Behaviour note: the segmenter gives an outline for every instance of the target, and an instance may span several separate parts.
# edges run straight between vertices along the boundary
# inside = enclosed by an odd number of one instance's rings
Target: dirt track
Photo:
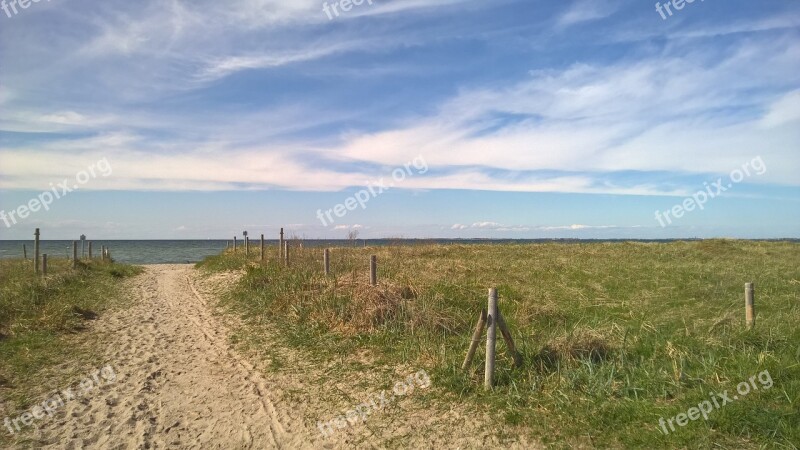
[[[392,407],[370,416],[366,423],[336,431],[332,437],[323,437],[314,424],[317,419],[327,420],[339,413],[343,407],[359,402],[365,392],[346,377],[337,377],[335,367],[321,367],[286,349],[269,348],[271,354],[291,359],[291,371],[278,373],[255,368],[231,347],[229,339],[230,326],[211,313],[214,293],[220,285],[201,279],[191,265],[145,265],[145,272],[132,281],[132,307],[104,314],[92,327],[90,333],[96,333],[105,351],[105,362],[114,368],[115,382],[100,386],[87,395],[65,403],[53,417],[38,421],[32,437],[35,447],[76,449],[247,448],[374,448],[397,447],[428,448],[481,448],[500,445],[506,448],[535,448],[526,442],[499,438],[490,414],[466,410],[459,402],[423,406],[402,398]],[[381,383],[364,372],[360,378],[372,387]],[[221,278],[222,284],[233,282],[236,274],[227,274]]]

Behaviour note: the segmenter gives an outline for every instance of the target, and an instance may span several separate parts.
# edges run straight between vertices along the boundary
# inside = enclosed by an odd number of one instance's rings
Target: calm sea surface
[[[119,262],[134,264],[196,263],[207,257],[218,254],[225,249],[229,241],[225,240],[108,240],[106,241],[93,241],[93,254],[99,257],[101,245],[109,246],[114,259]],[[412,239],[375,239],[366,241],[367,245],[374,246],[392,245],[455,244],[494,244],[552,242],[568,244],[595,242],[619,242],[615,240],[555,240],[549,239],[533,240],[445,239],[416,240]],[[33,253],[33,241],[0,241],[0,259],[22,257],[23,245],[27,245],[28,257],[31,258]],[[42,240],[41,245],[41,253],[46,254],[50,257],[70,257],[72,250],[72,241]],[[353,242],[345,240],[302,240],[305,247],[334,247],[353,246]],[[266,241],[269,246],[277,247],[277,240]],[[258,251],[259,241],[251,241],[254,250]],[[640,241],[639,242],[670,242],[666,240]],[[364,241],[359,239],[357,245],[364,245]],[[79,242],[79,254],[81,249]]]

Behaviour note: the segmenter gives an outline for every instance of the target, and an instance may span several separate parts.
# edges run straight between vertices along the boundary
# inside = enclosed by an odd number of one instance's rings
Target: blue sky
[[[340,2],[312,0],[152,1],[48,0],[23,7],[6,0],[8,14],[0,10],[0,212],[0,239],[29,238],[34,227],[44,228],[47,238],[72,239],[83,232],[95,238],[226,238],[245,230],[272,236],[280,226],[306,238],[342,238],[355,228],[362,237],[635,238],[705,237],[800,238],[800,3],[792,0],[695,1],[663,18],[652,2],[617,0],[570,1],[372,0],[343,12]],[[382,180],[393,187],[338,217],[335,206]],[[64,181],[77,188],[32,213],[30,202]],[[711,186],[721,179],[725,191],[710,199]],[[710,197],[698,209],[699,191]],[[656,211],[674,216],[660,223]],[[396,169],[406,174],[394,181]]]

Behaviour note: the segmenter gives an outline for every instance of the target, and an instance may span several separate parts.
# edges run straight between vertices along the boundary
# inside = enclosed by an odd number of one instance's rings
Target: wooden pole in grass
[[[235,236],[234,235],[233,246],[234,254],[237,250],[237,237]]]
[[[245,236],[245,252],[246,256],[249,256],[249,237],[247,236]]]
[[[43,254],[42,257],[42,275],[43,277],[47,275],[47,254]]]
[[[377,284],[377,257],[376,255],[372,255],[370,259],[370,282],[371,286],[376,286]]]
[[[260,260],[263,261],[264,261],[265,257],[265,245],[264,234],[261,234],[260,245]]]
[[[327,249],[324,249],[323,257],[324,267],[324,272],[326,276],[330,275],[330,250],[326,248]]]
[[[285,248],[284,233],[284,229],[282,228],[280,229],[279,250],[279,255],[281,259],[285,258],[284,252],[283,254]]]
[[[755,325],[755,302],[754,283],[745,283],[745,294],[746,316],[746,324],[748,329],[752,329]]]
[[[289,243],[290,242],[286,241],[284,243],[284,262],[285,266],[289,267]]]
[[[23,256],[26,261],[27,259],[27,248],[25,244],[23,244]]]
[[[479,319],[474,331],[469,349],[462,365],[462,370],[467,370],[473,361],[475,353],[479,345],[481,336],[486,325],[487,317],[487,313],[486,309],[482,309],[480,314]]]
[[[34,256],[35,260],[34,265],[35,273],[39,274],[39,268],[40,260],[39,262],[40,254],[40,229],[36,227],[34,235],[35,236],[34,249]]]
[[[489,290],[487,314],[487,333],[486,354],[485,371],[484,386],[485,390],[489,390],[493,389],[493,382],[495,365],[497,314],[498,293],[496,287]]]
[[[78,259],[77,245],[78,247],[77,241],[73,241],[73,262],[72,266],[74,270],[75,269],[77,268]]]
[[[514,361],[515,367],[520,368],[523,362],[521,355],[517,350],[515,345],[510,331],[498,306],[497,313],[497,324],[500,329],[501,333],[512,356]]]

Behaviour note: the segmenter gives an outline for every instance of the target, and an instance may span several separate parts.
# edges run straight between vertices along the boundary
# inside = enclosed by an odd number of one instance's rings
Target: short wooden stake
[[[493,382],[495,365],[497,314],[498,293],[496,288],[491,288],[489,292],[487,314],[487,333],[486,354],[485,371],[484,386],[485,390],[493,390]]]
[[[372,255],[370,259],[370,283],[373,287],[377,285],[377,256],[373,255]]]
[[[27,249],[25,244],[23,244],[23,256],[26,261],[27,259]]]
[[[78,245],[77,241],[73,241],[73,263],[72,265],[73,269],[76,269],[78,264],[78,253],[77,249]]]
[[[284,233],[284,229],[282,228],[280,229],[279,250],[279,255],[281,259],[285,259],[285,254],[283,253],[285,249]]]
[[[755,325],[755,302],[754,283],[745,283],[745,294],[746,316],[746,324],[748,329],[752,329]]]
[[[245,236],[245,252],[246,256],[249,256],[249,237],[247,236]]]
[[[237,237],[235,236],[234,235],[233,246],[234,254],[237,250]]]
[[[101,261],[103,261],[104,262],[106,258],[106,249],[105,245],[102,245],[101,248]]]
[[[42,276],[46,276],[47,274],[47,254],[43,254],[42,257]]]
[[[265,257],[265,245],[264,234],[261,234],[260,245],[260,260],[263,261],[264,261]]]
[[[472,337],[472,340],[468,351],[462,365],[462,370],[467,370],[473,361],[475,353],[479,345],[483,330],[486,327],[487,315],[486,309],[482,309]]]
[[[514,360],[515,367],[520,368],[523,362],[521,355],[517,350],[514,343],[512,336],[509,329],[499,308],[497,310],[497,325],[499,326],[501,333],[512,356]]]
[[[34,255],[35,261],[34,263],[35,273],[39,274],[40,254],[40,229],[36,227],[34,237],[35,235],[34,248]]]
[[[290,242],[286,241],[284,243],[284,262],[285,266],[289,267],[289,243]]]
[[[324,267],[324,272],[326,276],[330,275],[330,250],[328,249],[324,249],[323,257]]]

